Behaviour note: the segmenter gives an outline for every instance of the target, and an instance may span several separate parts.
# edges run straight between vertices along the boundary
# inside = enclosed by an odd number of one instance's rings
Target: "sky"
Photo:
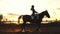
[[[0,14],[2,14],[6,16],[7,15],[10,13],[15,14],[20,14],[27,15],[25,14],[30,15],[32,14],[32,11],[30,10],[32,5],[36,6],[35,7],[35,10],[39,13],[40,13],[47,9],[51,17],[50,19],[56,19],[56,17],[59,21],[60,19],[60,15],[59,17],[60,13],[60,0],[0,0]],[[47,17],[47,19],[48,19],[48,18]]]

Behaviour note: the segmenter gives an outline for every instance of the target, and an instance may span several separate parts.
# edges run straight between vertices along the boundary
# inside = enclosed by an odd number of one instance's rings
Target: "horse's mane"
[[[46,10],[42,12],[40,13],[44,13],[48,11]]]

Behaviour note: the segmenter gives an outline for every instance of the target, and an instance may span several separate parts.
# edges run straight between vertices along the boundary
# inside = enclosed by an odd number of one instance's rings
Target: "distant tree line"
[[[0,15],[0,23],[3,18],[3,15]]]

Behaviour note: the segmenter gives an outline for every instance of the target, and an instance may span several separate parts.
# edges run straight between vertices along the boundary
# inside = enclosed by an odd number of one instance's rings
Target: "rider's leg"
[[[34,19],[34,14],[32,14],[31,18]]]

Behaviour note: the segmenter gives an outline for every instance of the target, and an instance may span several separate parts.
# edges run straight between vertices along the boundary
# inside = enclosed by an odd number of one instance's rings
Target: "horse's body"
[[[20,22],[20,20],[19,19],[23,16],[23,22],[25,23],[23,23],[25,27],[27,21],[28,22],[29,22],[37,24],[39,27],[40,29],[41,22],[43,18],[45,15],[49,18],[50,18],[50,16],[47,11],[48,10],[44,11],[38,14],[39,19],[38,20],[35,16],[33,20],[30,15],[26,15],[19,16],[18,21],[19,24]]]

